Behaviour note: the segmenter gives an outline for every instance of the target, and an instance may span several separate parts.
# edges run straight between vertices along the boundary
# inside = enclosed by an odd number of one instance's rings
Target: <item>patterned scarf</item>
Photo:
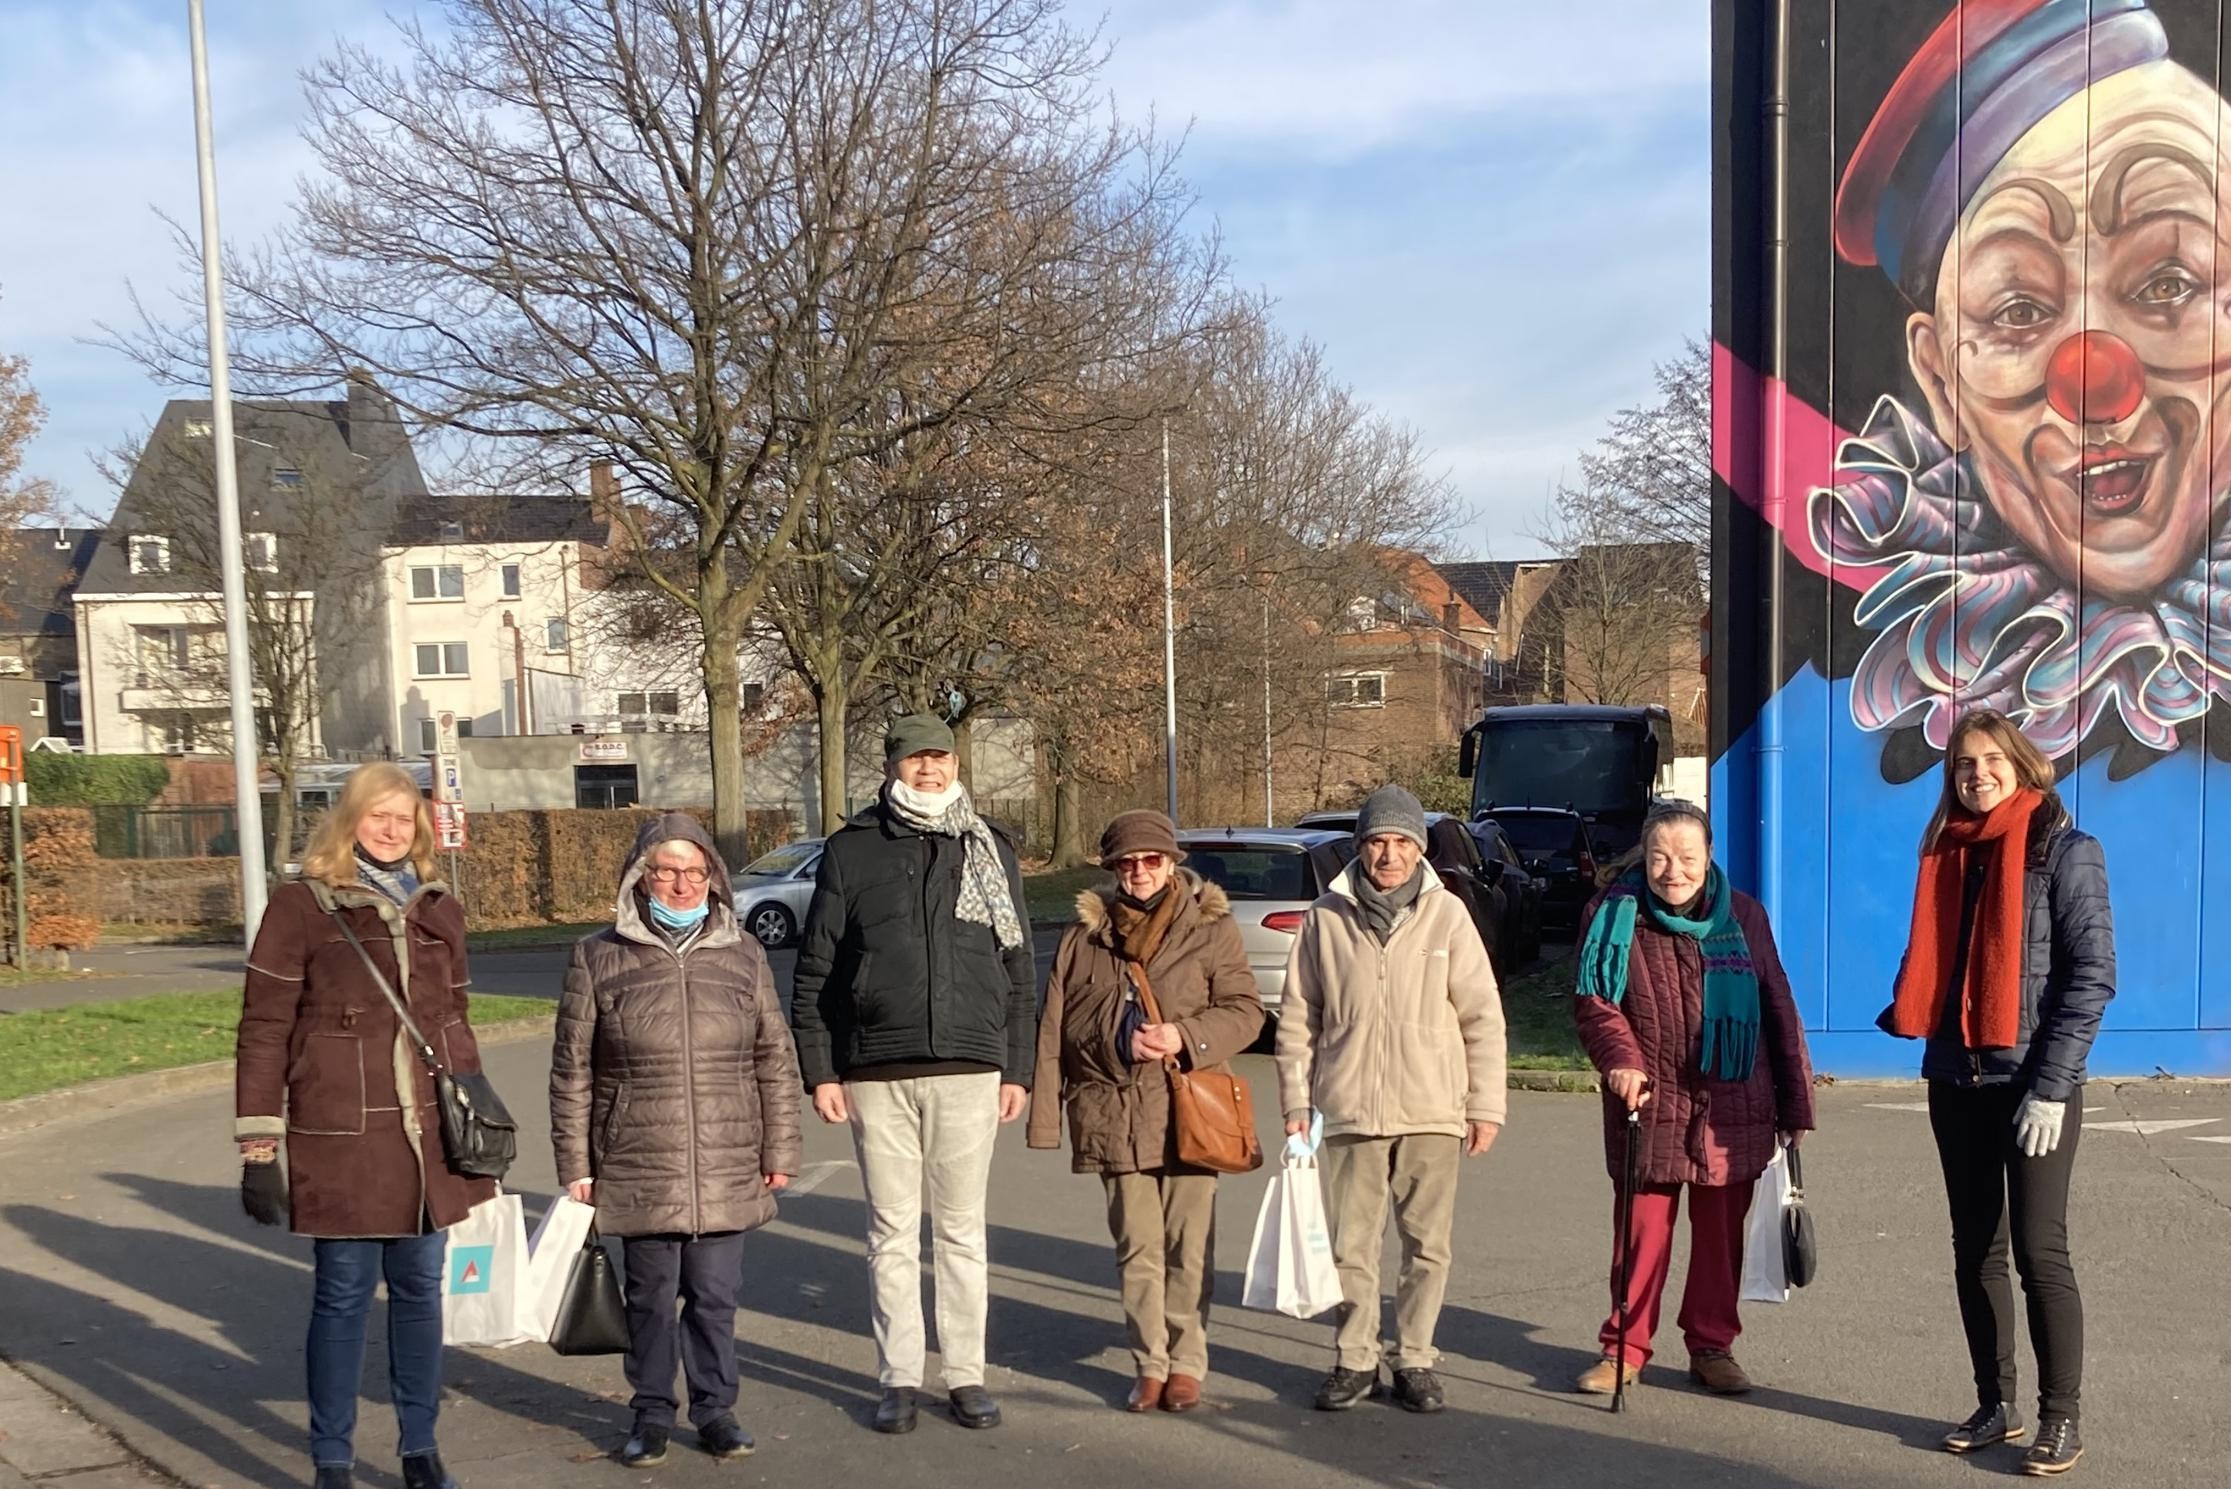
[[[1725,1081],[1747,1081],[1755,1063],[1760,1023],[1760,991],[1747,940],[1733,914],[1733,890],[1715,863],[1705,884],[1702,918],[1692,920],[1672,913],[1649,893],[1640,871],[1632,871],[1608,890],[1581,948],[1576,992],[1619,1005],[1627,992],[1631,946],[1639,914],[1647,913],[1658,930],[1700,941],[1704,968],[1702,1035],[1697,1063],[1708,1074]]]
[[[407,856],[391,865],[373,858],[359,843],[355,853],[358,880],[366,887],[375,890],[400,908],[405,905],[421,886],[415,867]]]
[[[1025,937],[993,832],[975,812],[965,787],[957,784],[944,793],[926,794],[895,780],[886,785],[885,801],[899,820],[919,831],[959,839],[965,844],[964,865],[956,912],[961,920],[990,927],[1001,950],[1023,946]]]

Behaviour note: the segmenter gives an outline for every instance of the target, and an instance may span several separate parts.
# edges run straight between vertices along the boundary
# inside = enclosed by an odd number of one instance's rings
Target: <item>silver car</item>
[[[825,840],[817,838],[793,842],[760,857],[735,876],[732,888],[739,927],[759,940],[765,949],[772,950],[792,944],[805,920]]]
[[[1288,958],[1304,914],[1354,855],[1351,836],[1345,832],[1234,827],[1180,831],[1177,839],[1187,855],[1185,866],[1226,891],[1265,1009],[1275,1010],[1282,1001]]]

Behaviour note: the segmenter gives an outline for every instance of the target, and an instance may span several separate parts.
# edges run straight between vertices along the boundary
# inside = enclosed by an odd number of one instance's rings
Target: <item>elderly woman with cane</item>
[[[1585,915],[1574,1005],[1579,1036],[1603,1080],[1608,1165],[1617,1190],[1613,1311],[1599,1334],[1604,1356],[1576,1381],[1582,1393],[1622,1395],[1648,1362],[1670,1264],[1673,1229],[1683,1189],[1688,1191],[1692,1245],[1680,1321],[1694,1379],[1716,1394],[1742,1394],[1752,1384],[1734,1358],[1746,1217],[1754,1184],[1780,1141],[1794,1145],[1814,1124],[1810,1068],[1802,1028],[1763,907],[1732,888],[1712,858],[1710,822],[1698,807],[1669,801],[1653,809],[1643,827],[1641,865],[1604,890]],[[1624,1151],[1631,1140],[1639,1150],[1630,1168]]]

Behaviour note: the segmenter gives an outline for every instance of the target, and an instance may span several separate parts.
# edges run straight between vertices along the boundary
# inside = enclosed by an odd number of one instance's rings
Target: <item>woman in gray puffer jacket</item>
[[[690,1387],[690,1417],[705,1451],[722,1458],[747,1455],[754,1445],[733,1414],[738,1392],[734,1323],[741,1281],[743,1233],[774,1218],[776,1194],[799,1168],[802,1085],[786,1020],[762,948],[737,928],[727,868],[703,827],[687,814],[669,813],[645,824],[623,870],[613,926],[577,942],[564,981],[553,1055],[550,1107],[558,1176],[574,1199],[596,1205],[599,1230],[623,1238],[630,1346],[625,1363],[636,1421],[621,1461],[636,1468],[661,1462],[680,1406],[673,1391],[678,1353]]]

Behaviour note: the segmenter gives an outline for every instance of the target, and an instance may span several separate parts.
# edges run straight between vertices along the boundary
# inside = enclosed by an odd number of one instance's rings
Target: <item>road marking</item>
[[[1869,1109],[1927,1113],[1930,1105],[1925,1101],[1921,1102],[1893,1103],[1870,1103],[1866,1104]]]
[[[778,1191],[778,1197],[802,1195],[813,1192],[839,1173],[854,1169],[857,1165],[851,1160],[832,1160],[806,1164],[783,1191]]]
[[[2204,1125],[2210,1125],[2220,1120],[2216,1118],[2196,1119],[2142,1119],[2092,1124],[2086,1130],[2122,1132],[2145,1136]]]

